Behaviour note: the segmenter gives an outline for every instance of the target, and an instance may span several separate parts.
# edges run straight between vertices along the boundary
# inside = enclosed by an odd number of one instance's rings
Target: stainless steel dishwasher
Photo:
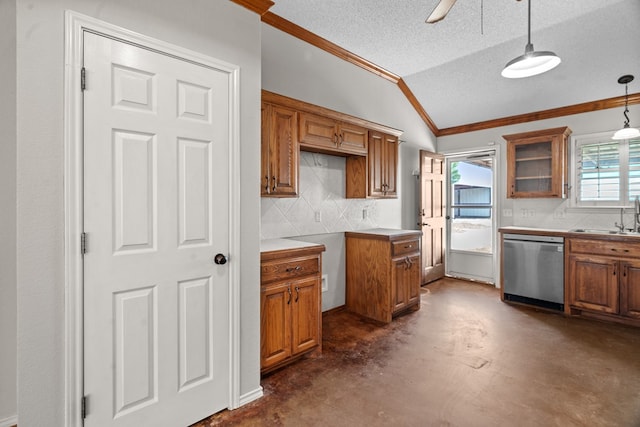
[[[504,299],[510,301],[520,302],[558,310],[564,310],[564,237],[515,234],[505,233],[503,237],[503,273]]]

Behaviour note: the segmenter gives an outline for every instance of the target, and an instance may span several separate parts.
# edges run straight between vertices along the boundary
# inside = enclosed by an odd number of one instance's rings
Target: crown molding
[[[271,12],[266,12],[261,18],[263,22],[271,26],[330,53],[337,57],[360,67],[370,72],[395,83],[399,81],[400,77],[349,51],[279,16]]]
[[[244,7],[254,12],[255,12],[261,16],[265,14],[275,3],[270,0],[231,0],[232,2]]]
[[[440,131],[435,124],[408,86],[404,80],[401,77],[397,83],[399,88],[422,119],[436,137]]]
[[[436,135],[438,137],[464,133],[518,124],[584,113],[613,108],[625,106],[625,96],[621,96],[562,107],[506,117],[497,119],[440,129]],[[629,105],[640,104],[640,93],[630,94],[628,100]]]

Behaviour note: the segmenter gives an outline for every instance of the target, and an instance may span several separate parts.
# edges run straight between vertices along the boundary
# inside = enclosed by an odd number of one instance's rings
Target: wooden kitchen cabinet
[[[420,309],[421,260],[420,245],[421,232],[412,230],[394,230],[381,229],[356,232],[346,232],[346,308],[358,314],[387,324],[395,316],[413,308]]]
[[[321,348],[321,270],[321,252],[325,249],[323,245],[312,245],[301,248],[261,252],[261,372],[265,373],[290,363],[311,351]]]
[[[342,155],[367,155],[368,139],[368,133],[367,128],[346,122],[338,121],[328,117],[303,112],[300,115],[299,137],[301,148],[330,153],[338,152]]]
[[[537,131],[506,135],[502,136],[507,142],[507,198],[567,198],[568,168],[567,160],[568,154],[568,140],[571,130],[567,127],[562,127]]]
[[[297,136],[298,122],[298,112],[292,109],[262,102],[261,163],[261,197],[298,197],[298,180],[299,152]]]
[[[640,242],[613,240],[583,239],[571,238],[566,240],[567,251],[566,256],[568,271],[566,280],[567,284],[567,302],[572,313],[579,313],[583,311],[607,316],[612,319],[623,321],[640,320]]]
[[[380,198],[397,198],[397,193],[396,183],[397,177],[398,147],[398,137],[374,131],[369,132],[368,169],[368,196]]]

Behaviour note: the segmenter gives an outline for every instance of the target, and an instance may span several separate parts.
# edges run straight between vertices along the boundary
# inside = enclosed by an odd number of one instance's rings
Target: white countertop
[[[372,229],[356,230],[350,231],[353,233],[368,234],[386,236],[393,237],[393,236],[409,234],[414,233],[423,233],[419,230],[392,229],[382,228],[376,228]]]
[[[320,244],[316,243],[306,242],[289,239],[269,239],[261,240],[260,251],[262,252],[266,252],[283,250],[296,249],[317,246]]]
[[[569,231],[570,230],[564,229],[556,229],[542,228],[534,227],[514,226],[506,226],[498,228],[501,230],[507,231],[511,230],[515,231],[520,230],[527,230],[545,232],[561,233],[565,233]]]

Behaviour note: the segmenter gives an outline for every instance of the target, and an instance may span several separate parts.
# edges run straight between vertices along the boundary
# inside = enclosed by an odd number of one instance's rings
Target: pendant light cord
[[[627,128],[629,127],[629,120],[628,111],[629,113],[628,106],[628,84],[625,84],[625,109],[623,113],[625,117],[624,127]]]
[[[531,0],[528,0],[528,45],[531,45]]]

